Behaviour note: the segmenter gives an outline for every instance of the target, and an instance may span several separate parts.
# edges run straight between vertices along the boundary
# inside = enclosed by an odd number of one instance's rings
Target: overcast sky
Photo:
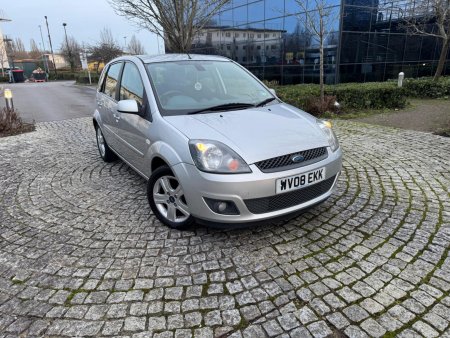
[[[138,28],[132,23],[126,19],[117,15],[106,0],[14,0],[10,1],[0,0],[0,8],[11,22],[0,22],[2,32],[10,38],[21,38],[28,50],[30,39],[34,39],[38,45],[42,44],[38,25],[42,26],[45,46],[49,50],[48,38],[44,15],[48,17],[50,32],[54,51],[59,50],[64,38],[63,22],[67,23],[67,34],[74,37],[78,42],[90,45],[98,41],[101,29],[105,27],[110,28],[119,45],[123,47],[125,35],[128,44],[133,34],[141,41],[147,54],[156,54],[164,52],[162,39],[147,31]]]

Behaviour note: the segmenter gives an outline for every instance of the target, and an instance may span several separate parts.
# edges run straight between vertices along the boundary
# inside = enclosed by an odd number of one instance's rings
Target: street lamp
[[[69,61],[72,73],[74,70],[74,64],[72,59],[72,55],[68,40],[66,28],[67,24],[65,23],[61,24],[63,25],[65,33],[66,45],[68,52],[69,57]]]
[[[42,49],[41,47],[42,52],[42,56],[44,63],[44,67],[46,74],[46,80],[49,79],[47,78],[50,73],[50,70],[48,65],[47,58],[45,55],[45,45],[43,37],[41,25],[39,25],[40,32],[42,44]]]
[[[51,39],[49,28],[47,17],[48,16],[44,16],[46,23],[46,24],[48,35],[49,42],[50,46],[50,50],[52,55],[53,65],[54,69],[55,77],[57,77],[57,73],[55,60],[53,50]]]

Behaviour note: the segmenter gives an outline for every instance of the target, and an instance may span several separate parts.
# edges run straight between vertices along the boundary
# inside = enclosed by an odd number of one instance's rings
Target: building
[[[330,25],[325,42],[325,83],[379,81],[396,78],[399,72],[403,71],[407,77],[432,76],[436,68],[442,43],[437,37],[408,35],[401,22],[410,12],[417,0],[327,0],[333,20]],[[304,20],[305,16],[296,0],[233,0],[221,10],[194,40],[193,52],[224,55],[242,64],[262,79],[275,80],[283,84],[319,82],[319,44],[316,36],[305,27]],[[450,61],[448,56],[444,73],[450,76]]]
[[[0,29],[0,71],[3,76],[4,74],[4,69],[8,69],[9,65],[7,53],[7,45],[6,41],[7,41],[6,37],[3,34],[1,28]],[[10,21],[7,19],[5,19],[0,16],[0,22],[5,21]]]

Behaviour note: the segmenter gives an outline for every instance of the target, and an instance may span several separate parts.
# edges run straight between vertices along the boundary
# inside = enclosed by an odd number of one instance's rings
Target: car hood
[[[292,106],[282,103],[259,108],[192,115],[165,116],[166,120],[190,139],[205,139],[219,141],[227,145],[235,151],[249,164],[270,158],[282,155],[319,147],[328,146],[328,142],[324,134],[318,126],[314,117]]]

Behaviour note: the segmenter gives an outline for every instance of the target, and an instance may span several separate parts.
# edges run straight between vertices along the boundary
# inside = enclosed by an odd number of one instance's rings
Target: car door
[[[109,65],[105,78],[102,90],[99,94],[97,103],[99,107],[99,111],[101,115],[103,127],[103,131],[106,141],[110,147],[117,151],[119,143],[118,130],[118,121],[115,116],[117,108],[117,102],[119,95],[119,80],[123,65],[123,62],[119,62]]]
[[[146,172],[145,168],[144,157],[148,150],[150,143],[148,136],[151,128],[151,114],[148,105],[141,75],[137,66],[132,62],[126,62],[122,73],[119,94],[119,100],[127,100],[132,99],[136,101],[140,109],[139,114],[119,112],[118,134],[120,139],[120,149],[117,149],[125,159],[136,169],[142,173]]]

